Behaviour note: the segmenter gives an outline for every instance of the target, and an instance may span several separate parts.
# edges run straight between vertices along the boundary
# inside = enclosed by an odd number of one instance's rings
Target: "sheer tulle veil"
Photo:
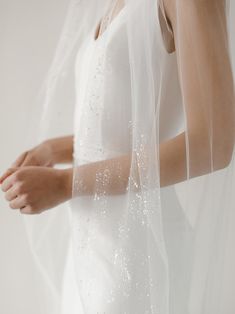
[[[164,67],[169,57],[163,42],[158,7],[164,11],[164,3],[160,0],[125,0],[126,18],[126,43],[128,47],[131,78],[131,118],[128,129],[130,168],[128,180],[123,177],[124,172],[120,160],[122,152],[118,152],[108,169],[98,169],[91,191],[87,188],[84,167],[75,159],[73,165],[73,198],[69,203],[63,204],[40,215],[24,217],[32,253],[43,276],[50,296],[47,310],[49,314],[60,313],[64,281],[64,271],[71,244],[71,230],[72,218],[69,207],[80,209],[85,199],[89,199],[90,209],[100,216],[101,227],[105,222],[105,211],[112,207],[112,202],[119,196],[122,215],[116,226],[117,242],[113,252],[113,271],[120,280],[116,284],[118,288],[111,302],[122,299],[120,314],[187,314],[232,314],[235,309],[235,300],[232,293],[235,289],[235,274],[234,269],[235,255],[233,244],[235,225],[235,163],[233,151],[234,137],[234,108],[235,34],[234,30],[235,4],[225,0],[204,1],[194,0],[182,0],[172,1],[176,14],[173,24],[178,72],[183,102],[184,120],[181,131],[185,134],[181,157],[184,162],[184,171],[172,181],[161,182],[161,174],[164,170],[160,151],[164,149],[160,140],[161,98]],[[74,107],[76,98],[74,76],[74,64],[76,56],[85,39],[106,13],[111,0],[71,0],[63,29],[52,63],[33,109],[31,123],[27,130],[30,146],[35,145],[45,139],[73,133]],[[96,239],[91,233],[80,249],[80,254],[92,249],[90,245]],[[112,173],[116,173],[116,184],[119,188],[115,196],[110,191],[110,180]],[[198,147],[199,133],[203,132],[203,143]],[[220,115],[226,123],[221,126]],[[110,295],[106,295],[106,302],[110,302]],[[92,225],[92,221],[84,221],[87,225]],[[78,281],[78,291],[83,283]],[[105,31],[109,36],[109,26]],[[120,129],[123,122],[119,121]]]

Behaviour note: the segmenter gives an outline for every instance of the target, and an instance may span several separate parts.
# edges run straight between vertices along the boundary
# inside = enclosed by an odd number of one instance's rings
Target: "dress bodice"
[[[74,154],[80,161],[85,160],[92,161],[127,153],[130,148],[130,143],[131,139],[130,135],[131,111],[131,84],[126,24],[125,25],[126,7],[124,6],[108,27],[110,28],[105,31],[95,40],[96,29],[93,29],[82,45],[77,56],[75,69],[76,79],[76,104],[74,120]],[[176,58],[175,53],[169,54],[165,49],[165,55],[162,76],[162,83],[160,97],[160,115],[159,138],[160,142],[173,136],[182,129],[183,122],[182,101],[179,83]],[[163,39],[159,44],[164,46]],[[156,27],[160,27],[157,20]]]

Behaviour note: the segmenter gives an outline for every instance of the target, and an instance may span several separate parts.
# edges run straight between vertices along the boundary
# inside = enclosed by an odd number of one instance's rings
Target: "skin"
[[[44,142],[32,149],[21,154],[12,165],[0,178],[1,189],[5,194],[5,198],[9,203],[10,208],[15,209],[20,209],[21,213],[28,214],[37,214],[55,206],[68,200],[71,198],[72,184],[72,173],[71,169],[62,170],[53,168],[55,164],[72,162],[73,140],[72,136],[65,137],[49,140]]]
[[[120,0],[116,2],[112,13],[112,17],[110,18],[114,19],[117,16],[120,11],[124,6],[125,4],[124,0]],[[97,40],[98,38],[98,37],[102,36],[103,32],[104,33],[107,26],[107,25],[102,26],[102,21],[100,21],[95,33],[95,38],[93,39]]]
[[[181,1],[176,8],[174,0],[164,0],[165,7],[168,18],[171,23],[174,36],[174,41],[180,73],[181,87],[183,95],[187,119],[188,133],[183,132],[170,140],[160,143],[160,186],[162,187],[170,185],[227,167],[230,163],[234,146],[234,109],[235,105],[232,73],[230,61],[227,51],[225,20],[221,15],[219,20],[217,14],[223,10],[223,0],[193,1]],[[17,209],[26,214],[38,214],[71,198],[73,168],[62,170],[53,168],[54,164],[72,162],[73,136],[63,137],[64,138],[51,139],[22,154],[0,179],[1,187],[11,208]],[[95,189],[96,173],[103,174],[108,170],[110,174],[107,194],[111,195],[125,193],[132,163],[131,155],[124,155],[117,158],[95,162],[80,166],[77,170],[79,176],[83,181],[83,189],[77,190],[77,195],[91,195]],[[207,133],[210,128],[205,117],[213,123],[213,132],[209,138]],[[191,153],[190,165],[187,165],[187,148],[185,143],[189,143],[189,148]],[[197,49],[197,59],[193,60],[192,47]],[[183,25],[190,25],[193,33],[197,35],[192,39],[191,32]],[[211,157],[210,142],[211,137],[213,141],[213,154]],[[216,28],[213,37],[209,31],[212,27]],[[136,176],[137,190],[139,185],[138,176]],[[188,166],[190,167],[190,173],[185,173]],[[211,169],[211,158],[213,158],[213,169]],[[214,53],[213,59],[210,54],[212,49]],[[194,25],[199,25],[196,30],[193,29]],[[200,77],[195,79],[197,73],[200,73]],[[182,26],[177,20],[183,21]],[[208,101],[213,96],[213,102]],[[183,36],[183,41],[179,36]]]

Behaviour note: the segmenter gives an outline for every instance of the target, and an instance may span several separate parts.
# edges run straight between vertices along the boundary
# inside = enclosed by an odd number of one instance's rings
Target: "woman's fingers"
[[[9,168],[0,178],[0,184],[2,184],[2,191],[3,189],[3,182],[16,171],[19,169],[17,168]]]
[[[38,212],[35,212],[33,211],[31,206],[29,205],[25,205],[27,206],[22,206],[24,207],[20,208],[20,212],[23,214],[29,215],[38,214]]]
[[[10,175],[15,171],[15,169],[20,167],[34,165],[35,163],[35,161],[31,159],[33,158],[29,156],[29,152],[24,152],[26,153],[21,154],[6,172],[1,176],[0,177],[0,184]]]
[[[0,178],[0,183],[2,183],[11,173],[9,170],[9,169],[3,173]]]
[[[21,165],[21,167],[30,166],[39,166],[39,165],[35,159],[36,158],[34,158],[30,155],[28,154],[24,160]]]
[[[25,159],[27,159],[28,152],[24,152],[26,153],[21,154],[11,166],[11,167],[0,176],[0,183],[1,185],[3,181],[16,170],[13,169],[20,167],[24,163]]]
[[[7,201],[11,201],[15,199],[18,195],[18,189],[14,186],[12,186],[5,194],[5,198]]]
[[[26,201],[24,195],[23,195],[16,197],[16,198],[11,201],[10,201],[9,205],[11,209],[20,209],[26,206],[27,206]]]
[[[12,165],[11,167],[20,167],[24,161],[28,153],[29,152],[24,152],[24,153],[20,155]]]

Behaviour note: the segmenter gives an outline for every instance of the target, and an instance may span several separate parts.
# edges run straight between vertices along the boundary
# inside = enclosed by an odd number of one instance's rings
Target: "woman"
[[[234,301],[225,298],[228,287],[222,274],[226,260],[220,257],[228,240],[225,232],[235,200],[228,185],[233,186],[235,177],[233,173],[234,127],[234,85],[229,44],[226,1],[177,1],[173,0],[125,1],[105,1],[95,10],[96,1],[78,4],[78,13],[72,9],[69,16],[80,16],[80,36],[74,37],[79,47],[76,54],[75,73],[76,104],[74,114],[74,131],[72,135],[48,139],[21,155],[1,178],[2,190],[12,209],[18,209],[24,214],[38,214],[70,200],[76,278],[84,313],[140,313],[178,313],[228,313],[235,306]],[[52,87],[56,86],[47,100],[49,106],[60,84],[54,83],[51,73]],[[73,168],[59,169],[53,168],[57,163],[73,163]],[[50,117],[54,119],[58,108],[44,111],[53,127]]]

